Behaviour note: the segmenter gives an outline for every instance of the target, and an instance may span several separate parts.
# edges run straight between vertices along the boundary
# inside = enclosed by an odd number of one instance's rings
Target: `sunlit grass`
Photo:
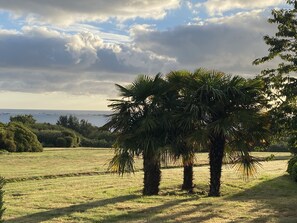
[[[285,173],[287,162],[284,158],[290,154],[279,153],[275,156],[284,160],[262,162],[262,167],[258,171],[257,177],[245,181],[231,169],[224,167],[222,178],[222,197],[216,198],[207,197],[209,170],[208,165],[195,167],[195,189],[193,195],[179,190],[182,179],[182,168],[163,169],[159,196],[141,197],[142,181],[143,175],[141,171],[121,177],[115,174],[108,174],[88,176],[66,177],[60,177],[53,179],[30,180],[18,182],[10,182],[5,187],[6,210],[4,218],[7,222],[17,222],[21,223],[30,222],[233,222],[297,222],[296,204],[297,200],[297,184],[290,180]],[[37,175],[42,175],[90,171],[105,171],[106,166],[100,167],[113,155],[111,150],[52,150],[36,154],[16,154],[1,156],[0,173],[9,173],[9,178]],[[200,161],[207,161],[207,154],[199,154]],[[6,170],[10,159],[13,164],[10,170]],[[52,164],[54,166],[48,166],[44,163]],[[260,154],[267,157],[270,154]],[[142,163],[139,161],[139,169]]]

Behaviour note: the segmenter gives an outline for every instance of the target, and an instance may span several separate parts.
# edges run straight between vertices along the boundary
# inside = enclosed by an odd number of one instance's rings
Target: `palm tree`
[[[184,70],[178,71],[173,71],[169,73],[166,77],[169,85],[170,86],[171,104],[169,104],[170,110],[170,122],[171,124],[168,129],[170,145],[170,153],[174,160],[182,159],[183,169],[183,177],[182,190],[186,190],[191,192],[194,186],[193,183],[193,168],[195,155],[194,141],[190,137],[195,128],[194,121],[190,118],[187,105],[184,99],[188,93],[188,89],[191,78],[191,72]]]
[[[117,137],[115,145],[116,149],[116,153],[110,164],[111,169],[121,173],[134,171],[133,162],[133,157],[142,155],[143,159],[144,181],[143,195],[154,195],[158,194],[161,177],[160,164],[161,157],[166,139],[166,122],[168,113],[164,110],[163,103],[167,91],[166,82],[161,78],[160,73],[153,78],[144,75],[140,76],[130,85],[126,87],[116,85],[122,98],[117,100],[111,100],[113,103],[109,105],[113,111],[109,121],[106,125],[115,132],[117,133]]]
[[[263,124],[263,108],[266,101],[262,95],[263,83],[258,79],[251,79],[247,80],[241,77],[226,75],[221,72],[209,71],[200,69],[192,74],[191,80],[185,100],[189,110],[191,119],[197,120],[196,125],[197,127],[193,133],[193,137],[197,142],[208,146],[209,152],[210,176],[210,183],[209,196],[220,196],[220,181],[224,154],[227,148],[236,155],[236,162],[241,161],[246,174],[254,170],[254,166],[258,161],[249,155],[248,150],[256,144],[260,144],[265,142],[265,134],[267,130]]]

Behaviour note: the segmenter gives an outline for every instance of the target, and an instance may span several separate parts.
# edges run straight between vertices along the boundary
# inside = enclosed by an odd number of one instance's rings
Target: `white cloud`
[[[50,1],[30,0],[0,0],[0,8],[11,12],[16,16],[23,16],[27,17],[27,22],[38,22],[43,21],[45,22],[66,25],[72,24],[76,21],[105,21],[110,18],[115,18],[119,20],[133,19],[137,17],[143,18],[162,19],[166,14],[167,10],[175,9],[179,7],[179,0],[166,0],[162,1],[156,0],[95,0],[54,0]]]
[[[111,95],[113,91],[113,83],[132,81],[137,74],[144,73],[156,73],[160,71],[165,71],[176,63],[174,59],[164,55],[160,55],[150,51],[138,48],[132,43],[123,44],[104,41],[100,36],[89,32],[85,32],[77,34],[68,34],[47,28],[46,27],[25,27],[19,32],[0,30],[0,48],[0,89],[8,91],[29,92],[67,92],[73,94],[100,94]]]
[[[99,37],[93,34],[88,32],[89,33],[85,33],[77,34],[71,37],[69,42],[66,45],[66,50],[70,52],[72,56],[75,60],[75,64],[83,64],[88,67],[90,65],[95,63],[97,59],[99,59],[97,56],[97,50],[103,47],[103,40]]]
[[[242,9],[246,10],[257,9],[264,9],[271,6],[275,6],[286,2],[283,0],[208,0],[204,3],[199,3],[195,6],[200,7],[205,7],[208,13],[213,16],[214,15],[220,15],[224,13],[225,12],[236,9]]]
[[[52,25],[48,27],[52,28],[50,29],[56,30],[60,32],[69,33],[84,33],[88,32],[98,36],[104,40],[110,43],[126,43],[131,41],[131,39],[128,35],[115,33],[109,32],[105,32],[100,29],[100,27],[88,24],[75,23],[70,25],[66,28],[55,26]]]
[[[262,67],[256,67],[252,65],[252,61],[259,57],[263,56],[267,54],[267,47],[263,40],[263,35],[273,33],[275,27],[267,25],[266,17],[267,13],[260,10],[254,10],[250,12],[241,13],[231,16],[206,20],[204,24],[196,25],[181,26],[171,30],[161,32],[161,31],[140,32],[134,37],[135,45],[143,50],[151,51],[159,55],[165,55],[171,58],[175,58],[179,67],[187,69],[194,69],[200,67],[205,67],[211,69],[216,69],[236,74],[254,75],[260,71]]]

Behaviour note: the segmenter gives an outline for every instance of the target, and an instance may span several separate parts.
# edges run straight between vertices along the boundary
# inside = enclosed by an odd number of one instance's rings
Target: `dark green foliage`
[[[266,35],[264,38],[265,43],[269,46],[268,55],[254,61],[254,64],[260,64],[277,58],[281,61],[277,67],[269,69],[263,70],[261,76],[265,81],[267,98],[273,103],[270,103],[271,107],[270,114],[273,121],[271,129],[274,131],[274,135],[279,134],[287,137],[292,134],[296,135],[297,127],[297,108],[296,104],[297,96],[297,80],[296,76],[297,66],[297,53],[296,49],[297,41],[297,0],[287,0],[288,7],[281,9],[272,9],[272,18],[268,19],[268,22],[277,25],[277,32],[271,36]],[[292,148],[294,153],[295,148]]]
[[[87,147],[112,147],[115,141],[115,135],[110,132],[111,131],[104,130],[98,127],[94,126],[84,119],[80,120],[76,117],[71,115],[69,116],[60,116],[57,125],[62,127],[62,126],[66,128],[71,129],[78,133],[82,136],[80,146]]]
[[[122,98],[111,100],[112,104],[108,105],[112,108],[113,113],[110,117],[110,121],[104,126],[114,131],[117,135],[115,146],[116,148],[116,153],[113,161],[121,161],[119,162],[113,162],[110,167],[120,173],[126,170],[127,157],[130,164],[131,157],[142,155],[144,162],[144,182],[143,195],[154,195],[158,194],[161,176],[160,167],[160,161],[163,147],[164,149],[167,134],[166,129],[168,119],[168,115],[163,104],[166,99],[168,86],[159,74],[152,78],[144,75],[139,76],[132,84],[125,87],[118,85],[116,85]],[[129,153],[129,157],[125,155]]]
[[[78,132],[79,128],[80,128],[79,119],[76,117],[72,115],[68,116],[60,116],[58,122],[57,120],[57,125],[60,125],[67,128],[74,130]]]
[[[115,142],[116,136],[115,134],[111,132],[106,130],[102,130],[99,128],[95,127],[95,130],[90,132],[92,133],[91,134],[86,136],[83,135],[81,138],[81,143],[79,144],[83,147],[96,147],[107,148],[111,148],[112,146]]]
[[[292,154],[297,155],[297,132],[292,132],[288,141],[288,145],[289,149]]]
[[[55,146],[58,147],[67,147],[66,144],[67,144],[66,139],[62,137],[58,137],[55,142]]]
[[[97,127],[92,125],[84,120],[79,120],[74,116],[69,117],[67,116],[61,116],[58,121],[58,125],[54,125],[47,123],[36,123],[28,125],[28,126],[37,136],[40,142],[46,147],[75,147],[79,146],[86,147],[112,147],[115,141],[115,135],[108,131]],[[76,130],[72,129],[73,126]],[[67,125],[69,127],[63,127]]]
[[[198,69],[198,70],[179,79],[180,85],[185,81],[185,86],[182,90],[183,96],[181,99],[184,104],[180,120],[181,126],[185,129],[192,126],[193,130],[190,135],[196,144],[201,145],[209,149],[210,169],[210,187],[209,196],[220,196],[220,182],[223,158],[226,151],[226,147],[230,148],[229,153],[235,157],[242,164],[241,168],[247,176],[253,172],[256,161],[249,156],[249,151],[256,146],[265,146],[268,133],[268,125],[269,121],[263,111],[267,101],[263,95],[263,89],[264,83],[259,79],[248,79],[238,76],[231,76],[220,72]]]
[[[16,145],[14,141],[14,133],[4,125],[1,125],[0,130],[0,148],[9,152],[15,152],[16,150]]]
[[[70,130],[65,129],[63,130],[45,130],[35,131],[39,141],[46,147],[75,147],[79,146],[80,142],[80,138],[74,132]]]
[[[103,139],[91,139],[83,137],[82,136],[80,145],[83,147],[91,147],[104,148],[108,148],[112,147],[112,146],[114,142],[114,140],[108,142],[107,140]]]
[[[291,175],[292,179],[296,182],[297,182],[297,162],[292,166]]]
[[[32,115],[18,115],[16,116],[11,116],[10,118],[10,122],[19,122],[25,125],[35,124],[36,122],[36,121],[33,117]]]
[[[29,129],[22,124],[20,123],[13,123],[13,122],[6,125],[1,125],[0,128],[0,148],[6,150],[10,152],[41,152],[43,149],[41,144],[38,140],[35,134]]]
[[[3,188],[5,184],[5,179],[2,177],[0,177],[0,223],[1,223],[5,222],[2,220],[3,214],[5,210],[4,205],[4,199],[3,201],[4,192]]]
[[[288,152],[289,150],[288,146],[283,144],[275,144],[268,146],[267,149],[263,150],[265,151],[270,152]]]
[[[16,151],[19,152],[41,152],[43,149],[41,144],[38,140],[35,134],[29,129],[23,125],[19,123],[9,123],[9,128],[11,128],[14,133],[14,139],[16,146]]]
[[[287,172],[290,174],[291,174],[292,170],[294,164],[297,163],[297,156],[295,156],[291,158],[288,162]]]
[[[65,139],[66,143],[66,147],[75,147],[79,146],[79,138],[74,137],[74,135],[72,136],[66,136]]]

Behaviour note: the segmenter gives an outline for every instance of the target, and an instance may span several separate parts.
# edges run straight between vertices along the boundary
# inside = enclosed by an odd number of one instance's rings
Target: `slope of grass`
[[[160,196],[141,197],[142,179],[142,172],[137,172],[133,175],[127,175],[123,177],[112,174],[107,174],[92,176],[60,177],[53,179],[30,180],[19,182],[10,182],[5,187],[6,211],[4,217],[5,222],[17,222],[21,223],[32,222],[239,222],[297,222],[296,204],[297,200],[297,184],[290,180],[285,172],[287,162],[284,158],[289,154],[276,154],[281,160],[263,162],[257,177],[244,182],[239,175],[229,168],[224,167],[222,179],[222,198],[211,198],[207,197],[209,170],[207,166],[195,167],[195,194],[188,194],[179,190],[182,179],[182,168],[163,169]],[[16,154],[0,156],[0,174],[5,173],[15,174],[19,176],[43,175],[71,172],[79,172],[91,170],[106,170],[99,165],[106,163],[106,158],[112,156],[112,152],[108,150],[82,150],[51,150],[36,154]],[[8,165],[10,159],[15,165],[9,171],[5,169]],[[53,168],[45,165],[45,163],[51,163]],[[201,162],[204,155],[200,155]],[[40,168],[33,168],[39,164]],[[10,179],[15,176],[9,175]]]

